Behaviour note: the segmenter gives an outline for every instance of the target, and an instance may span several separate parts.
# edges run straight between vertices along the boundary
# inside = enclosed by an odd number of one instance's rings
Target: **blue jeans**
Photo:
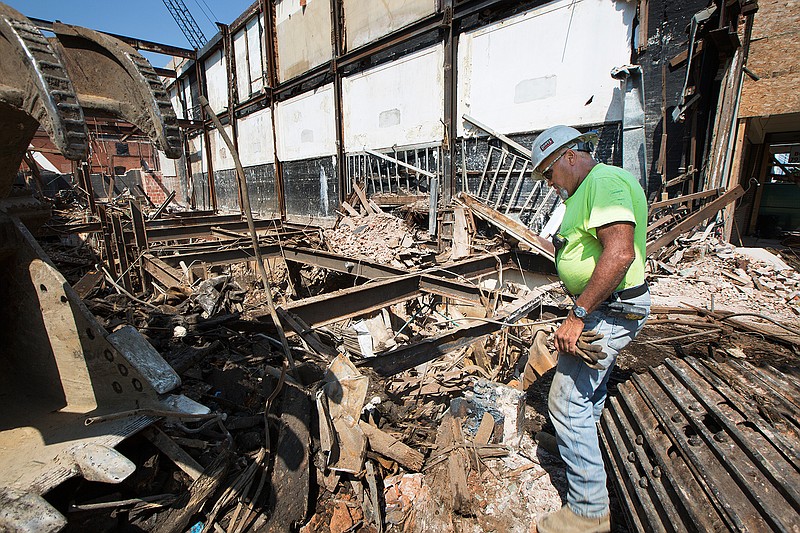
[[[573,512],[584,517],[600,517],[609,512],[609,499],[606,484],[606,475],[599,444],[597,428],[607,395],[607,383],[619,352],[636,337],[647,319],[631,320],[619,315],[611,313],[607,306],[602,305],[586,317],[584,331],[592,330],[603,334],[604,338],[595,343],[602,345],[607,357],[599,361],[604,370],[595,370],[588,367],[579,357],[559,352],[557,367],[549,393],[548,406],[560,454],[565,463],[568,483],[567,503]],[[649,311],[650,305],[650,292],[624,301],[644,307]]]

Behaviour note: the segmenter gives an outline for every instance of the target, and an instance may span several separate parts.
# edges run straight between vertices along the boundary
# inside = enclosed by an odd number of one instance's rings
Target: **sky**
[[[58,20],[64,23],[82,26],[92,29],[187,48],[192,48],[164,4],[161,0],[3,0],[1,1],[27,16],[51,21]],[[252,4],[254,0],[183,0],[208,41],[219,31],[213,21],[230,24]],[[143,53],[155,67],[164,67],[170,57],[157,54]]]

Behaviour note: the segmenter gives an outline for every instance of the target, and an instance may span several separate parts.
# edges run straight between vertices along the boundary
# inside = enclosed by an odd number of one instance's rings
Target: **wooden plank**
[[[344,209],[348,214],[348,215],[356,217],[360,216],[360,213],[351,206],[348,202],[344,201],[343,203],[342,201],[342,206]]]
[[[748,120],[742,119],[738,121],[736,133],[734,150],[732,155],[733,161],[724,186],[728,188],[733,184],[737,184],[741,183],[741,174],[746,153],[745,146],[745,142],[747,135]],[[729,243],[732,233],[734,218],[734,209],[735,205],[730,204],[724,208],[723,221],[724,221],[723,236],[723,240]],[[742,236],[739,236],[740,241]]]
[[[688,172],[677,177],[667,181],[664,185],[665,190],[666,189],[678,184],[682,183],[688,180],[693,177],[694,173],[692,172]]]
[[[424,455],[408,446],[395,438],[376,427],[362,420],[359,424],[367,438],[371,450],[394,460],[407,469],[414,472],[419,472],[422,468],[424,461]]]
[[[368,202],[371,208],[374,212],[375,214],[379,214],[384,213],[384,212],[379,205],[378,205],[370,198]]]
[[[671,222],[675,217],[671,214],[660,218],[652,223],[647,228],[647,234],[667,223]]]
[[[216,491],[225,479],[227,473],[233,462],[234,454],[227,449],[223,449],[219,456],[214,460],[198,479],[194,481],[187,491],[174,502],[166,512],[159,514],[152,532],[157,533],[181,533],[187,529],[190,520]]]
[[[531,150],[514,141],[506,136],[496,131],[466,114],[462,118],[468,122],[496,138],[515,150],[521,155],[529,159],[531,158]]]
[[[455,260],[470,256],[471,246],[470,237],[467,225],[466,214],[466,209],[462,207],[456,207],[453,209],[454,215],[453,239],[451,259]]]
[[[152,426],[145,429],[142,433],[145,437],[167,456],[183,471],[192,478],[193,481],[199,479],[203,472],[203,467],[198,463],[184,450],[159,428]]]
[[[367,215],[374,214],[374,212],[368,201],[366,196],[363,190],[355,183],[353,183],[353,188],[357,195],[362,205],[366,211]]]
[[[683,195],[675,198],[652,203],[649,210],[653,211],[659,208],[678,203],[682,203],[715,195],[721,194],[724,190],[723,188],[719,188],[713,189],[696,193]]]
[[[493,416],[489,413],[485,411],[473,441],[476,446],[482,446],[488,444],[494,431],[496,422]]]
[[[457,199],[466,205],[479,217],[507,232],[508,234],[533,248],[536,252],[554,262],[554,251],[552,243],[543,238],[521,224],[491,208],[483,204],[467,193],[462,193],[457,194]]]
[[[724,207],[739,198],[744,194],[744,190],[740,185],[735,188],[727,192],[722,196],[697,211],[679,223],[672,229],[652,242],[647,245],[647,256],[651,255],[673,241],[678,237],[698,224],[714,215]]]
[[[100,281],[104,279],[104,275],[102,271],[97,271],[93,270],[86,273],[72,288],[77,292],[79,297],[83,299],[97,286]]]
[[[683,64],[687,60],[688,56],[688,48],[678,54],[672,58],[669,62],[670,69],[674,69]],[[695,43],[693,56],[693,60],[699,56],[703,49],[704,40],[700,40]]]
[[[647,49],[648,43],[649,15],[649,0],[640,0],[639,5],[639,25],[638,29],[639,33],[638,51],[641,52]]]
[[[758,181],[759,185],[756,189],[748,225],[745,230],[745,234],[751,234],[755,229],[759,214],[761,201],[763,194],[764,187],[762,186],[765,182],[767,173],[769,169],[769,162],[772,156],[768,144],[761,144],[760,148],[762,155],[758,172]]]
[[[450,479],[450,486],[452,493],[452,502],[454,511],[459,514],[465,516],[470,516],[472,513],[472,500],[467,480],[468,474],[469,456],[464,448],[460,447],[453,450],[448,457],[447,464],[447,468]],[[464,444],[464,439],[461,427],[461,419],[452,416],[449,421],[452,427],[453,443],[458,446]]]
[[[774,331],[769,330],[766,325],[757,324],[740,320],[729,319],[725,320],[727,316],[733,314],[728,312],[714,312],[698,307],[686,304],[693,308],[699,316],[709,316],[718,321],[723,322],[737,328],[763,336],[777,343],[789,346],[800,346],[800,336],[794,335],[784,330],[779,330],[786,333],[779,334]]]

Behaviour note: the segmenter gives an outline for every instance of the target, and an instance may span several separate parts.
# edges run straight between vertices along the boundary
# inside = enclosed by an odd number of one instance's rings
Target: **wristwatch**
[[[583,307],[576,305],[575,304],[572,308],[572,312],[576,318],[582,320],[586,317],[587,313],[587,310]]]

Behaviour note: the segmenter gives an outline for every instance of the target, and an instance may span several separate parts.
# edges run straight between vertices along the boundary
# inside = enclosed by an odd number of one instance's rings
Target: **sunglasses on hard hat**
[[[558,161],[571,149],[574,149],[575,145],[573,145],[568,147],[545,168],[541,173],[545,180],[550,181],[552,180],[552,176],[553,168]]]

